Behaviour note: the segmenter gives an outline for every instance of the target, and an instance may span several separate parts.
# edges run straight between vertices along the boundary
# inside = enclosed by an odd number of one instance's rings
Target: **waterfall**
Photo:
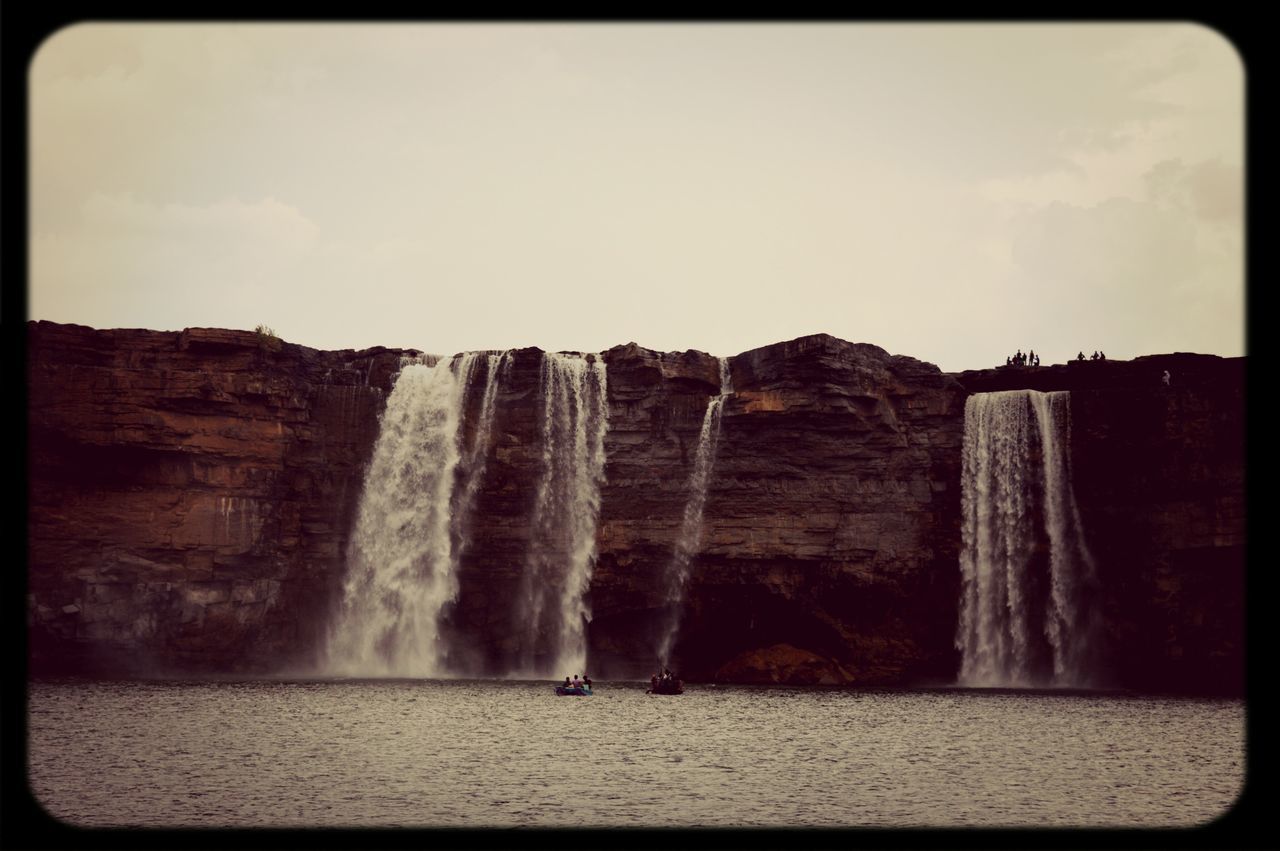
[[[482,476],[502,355],[486,355],[486,384],[470,448],[462,448],[462,426],[468,387],[480,357],[474,352],[428,364],[417,361],[404,362],[388,399],[362,491],[355,528],[348,547],[347,570],[341,606],[332,629],[326,654],[330,673],[364,676],[436,676],[447,673],[448,648],[442,646],[439,621],[443,608],[457,597],[456,569],[470,506]]]
[[[1086,544],[1083,527],[1071,483],[1070,464],[1070,416],[1069,393],[1061,392],[1049,394],[1035,393],[1031,399],[1038,422],[1043,455],[1045,524],[1050,544],[1050,606],[1046,623],[1050,643],[1053,648],[1054,680],[1056,684],[1085,686],[1092,683],[1098,672],[1101,626],[1098,608],[1093,603],[1099,583],[1095,561]]]
[[[724,402],[733,391],[728,362],[726,358],[719,358],[720,394],[708,400],[699,436],[699,441],[689,482],[689,494],[685,507],[680,531],[676,541],[672,557],[664,574],[665,600],[663,623],[656,654],[659,665],[666,665],[677,634],[683,610],[684,592],[692,559],[697,552],[702,530],[702,520],[710,475],[715,459]]]
[[[460,558],[470,542],[469,535],[471,515],[475,499],[481,485],[487,460],[497,395],[501,377],[509,373],[513,362],[509,350],[496,354],[487,354],[486,359],[485,383],[471,443],[462,460],[463,484],[454,504],[452,518],[452,530],[455,549],[455,559]],[[474,382],[471,376],[480,360],[473,357],[467,364],[465,374],[462,378],[464,388],[471,386]]]
[[[1022,390],[975,394],[966,400],[962,469],[962,546],[960,558],[962,589],[956,644],[962,655],[960,683],[973,686],[1089,686],[1097,675],[1100,630],[1095,603],[1098,581],[1095,563],[1086,545],[1070,476],[1070,420],[1069,393]]]
[[[607,375],[601,355],[581,356],[546,352],[542,361],[541,384],[543,399],[542,432],[542,471],[535,501],[528,562],[522,578],[521,595],[517,611],[521,674],[536,676],[583,672],[586,660],[585,623],[591,618],[585,599],[596,557],[596,538],[605,461],[604,438],[608,425]]]

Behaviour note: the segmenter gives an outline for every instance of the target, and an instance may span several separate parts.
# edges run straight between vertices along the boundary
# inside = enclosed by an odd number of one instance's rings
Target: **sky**
[[[30,199],[28,318],[109,328],[270,327],[286,341],[320,349],[403,347],[439,354],[532,346],[551,351],[600,351],[628,341],[662,351],[698,350],[723,356],[817,332],[875,345],[956,371],[997,365],[1019,348],[1052,363],[1101,349],[1112,360],[1181,350],[1239,357],[1244,349],[1244,64],[1229,39],[1196,23],[998,24],[546,24],[103,24],[63,28],[42,42],[29,67]]]

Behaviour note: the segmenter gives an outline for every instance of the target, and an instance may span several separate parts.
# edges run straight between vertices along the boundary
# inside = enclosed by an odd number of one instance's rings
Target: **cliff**
[[[789,659],[788,643],[822,659],[801,681],[883,683],[951,674],[954,662],[959,460],[963,399],[961,387],[931,365],[821,334],[746,352],[731,359],[733,392],[723,411],[718,453],[704,508],[702,545],[690,583],[676,657],[689,677],[773,681],[773,668]],[[610,427],[608,479],[602,510],[601,554],[594,584],[592,636],[600,662],[627,661],[644,670],[653,657],[631,653],[660,600],[652,574],[670,558],[685,503],[692,454],[708,398],[719,392],[718,364],[691,352],[675,360],[631,347],[608,351],[612,399],[622,403]]]
[[[969,393],[1018,388],[1071,391],[1073,484],[1091,547],[1099,563],[1112,681],[1135,689],[1242,693],[1244,672],[1245,506],[1244,359],[1180,353],[1140,357],[1130,361],[1081,361],[1041,368],[1007,368],[960,373],[956,377]]]
[[[193,328],[177,333],[90,328],[41,322],[28,324],[28,616],[33,671],[87,670],[108,673],[170,673],[257,669],[291,659],[316,640],[319,612],[342,570],[344,546],[381,408],[403,355],[418,353],[387,350],[320,352],[250,332]]]
[[[1144,688],[1178,688],[1240,665],[1243,543],[1242,361],[1177,355],[1125,362],[943,374],[936,366],[817,334],[743,353],[730,359],[734,393],[727,401],[675,658],[686,678],[744,682],[895,684],[950,681],[959,663],[954,645],[958,588],[960,448],[966,395],[1007,386],[1072,389],[1077,494],[1102,547],[1118,682]],[[33,672],[186,673],[303,671],[312,662],[340,589],[346,543],[382,408],[405,350],[322,352],[248,332],[196,329],[175,333],[94,329],[41,322],[28,324],[29,466],[28,606]],[[673,555],[706,402],[719,392],[719,361],[700,352],[659,353],[631,344],[607,350],[609,426],[588,639],[595,677],[643,676],[651,669],[663,570]],[[489,457],[459,571],[460,595],[442,621],[446,635],[467,636],[466,669],[495,674],[509,654],[511,605],[525,563],[540,450],[540,350],[516,350],[497,395]],[[1165,367],[1175,374],[1171,389],[1157,381]]]

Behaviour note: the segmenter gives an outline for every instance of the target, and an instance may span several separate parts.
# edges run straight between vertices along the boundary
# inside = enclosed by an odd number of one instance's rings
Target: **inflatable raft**
[[[593,691],[588,687],[572,687],[556,686],[555,693],[560,696],[591,696]]]

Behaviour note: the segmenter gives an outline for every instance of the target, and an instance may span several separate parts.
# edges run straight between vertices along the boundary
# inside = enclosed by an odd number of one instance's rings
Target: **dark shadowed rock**
[[[1020,387],[1071,391],[1071,443],[1074,486],[1089,544],[1099,564],[1109,644],[1109,675],[1119,684],[1144,689],[1238,693],[1243,691],[1245,542],[1244,359],[1179,353],[1139,357],[1131,361],[1083,361],[1043,368],[1002,368],[961,373],[955,377],[972,393]]]
[[[730,660],[717,671],[715,677],[716,681],[749,684],[840,685],[856,684],[856,678],[831,659],[787,644],[777,644],[769,647],[742,653]]]

